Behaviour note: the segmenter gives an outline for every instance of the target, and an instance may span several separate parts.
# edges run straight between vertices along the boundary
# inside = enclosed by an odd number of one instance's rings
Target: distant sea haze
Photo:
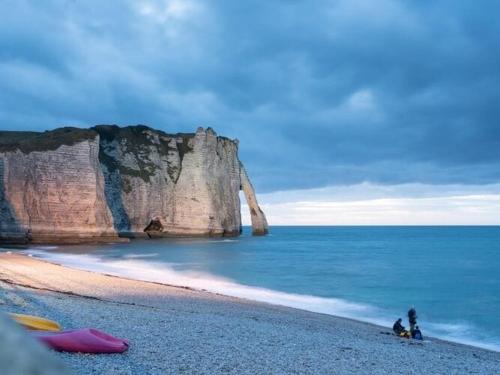
[[[498,225],[500,208],[500,184],[472,185],[449,184],[445,185],[410,183],[391,185],[383,185],[365,182],[360,184],[345,186],[340,185],[321,188],[264,193],[260,191],[259,202],[270,222],[276,225],[472,225]],[[242,211],[244,224],[251,223],[247,208],[243,207]]]
[[[224,294],[367,321],[390,327],[399,316],[407,323],[406,311],[412,306],[416,307],[423,334],[500,351],[500,234],[500,227],[450,227],[413,226],[409,227],[310,227],[273,227],[269,236],[256,238],[249,235],[249,228],[245,228],[244,235],[233,239],[191,239],[137,240],[130,243],[101,246],[39,247],[28,250],[33,256],[45,258],[73,267],[175,285],[187,286]]]

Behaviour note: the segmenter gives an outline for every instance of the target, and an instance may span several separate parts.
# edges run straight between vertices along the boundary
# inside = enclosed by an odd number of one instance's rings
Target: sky
[[[0,128],[4,130],[44,130],[64,126],[89,126],[97,124],[145,124],[168,132],[193,131],[199,126],[212,126],[217,133],[240,140],[240,158],[245,164],[271,224],[499,224],[500,170],[500,23],[496,20],[500,5],[497,1],[411,0],[281,0],[253,1],[163,0],[96,1],[92,0],[1,0],[0,11]]]

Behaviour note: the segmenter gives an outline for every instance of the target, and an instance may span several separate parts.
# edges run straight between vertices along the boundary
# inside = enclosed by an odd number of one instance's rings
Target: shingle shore
[[[500,353],[434,339],[421,343],[385,334],[389,329],[352,320],[182,288],[131,280],[71,269],[20,255],[0,254],[0,310],[40,315],[58,321],[66,328],[93,327],[130,340],[132,345],[128,353],[115,355],[93,355],[53,353],[78,374],[493,374],[500,373]]]

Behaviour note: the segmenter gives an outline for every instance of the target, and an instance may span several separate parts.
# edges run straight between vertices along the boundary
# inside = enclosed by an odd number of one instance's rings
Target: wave
[[[250,300],[284,306],[320,313],[353,319],[375,324],[386,327],[392,327],[393,322],[385,317],[396,315],[368,304],[358,303],[336,298],[329,298],[282,292],[264,288],[240,284],[231,279],[200,271],[190,270],[177,270],[173,268],[174,264],[160,262],[139,260],[142,258],[152,258],[157,254],[130,254],[125,256],[126,259],[112,259],[85,254],[75,254],[48,252],[37,249],[24,250],[26,254],[70,267],[78,269],[134,279],[190,288]],[[484,338],[474,333],[479,331],[469,324],[447,323],[436,323],[421,321],[420,325],[425,328],[425,333],[451,341],[484,348],[500,352],[500,345],[497,340],[490,338]]]
[[[427,322],[425,325],[426,329],[442,339],[487,349],[500,352],[500,345],[498,344],[498,340],[491,338],[479,338],[477,337],[480,330],[471,324],[465,323],[443,323]]]
[[[160,254],[156,253],[144,253],[142,254],[125,254],[123,257],[123,258],[130,259],[151,258],[156,257]]]
[[[226,278],[200,271],[190,270],[183,271],[174,269],[171,264],[133,259],[123,260],[102,258],[94,255],[51,253],[34,249],[24,252],[30,255],[70,267],[90,271],[141,280],[191,288],[245,299],[302,309],[314,312],[366,320],[370,320],[370,316],[376,309],[370,305],[349,302],[341,299],[317,297],[316,296],[287,293],[264,288],[243,285]],[[378,323],[381,321],[371,319],[371,321]]]
[[[37,250],[48,251],[58,249],[58,246],[38,246],[32,249]]]

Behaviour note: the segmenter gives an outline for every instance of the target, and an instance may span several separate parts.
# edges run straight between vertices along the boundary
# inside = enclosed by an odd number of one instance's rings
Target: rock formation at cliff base
[[[119,237],[196,236],[235,236],[241,234],[241,220],[239,190],[243,189],[251,214],[254,235],[265,235],[268,230],[266,219],[257,202],[254,190],[238,155],[238,142],[218,135],[211,129],[200,128],[194,133],[169,134],[143,126],[124,127],[101,125],[90,129],[62,128],[43,133],[29,132],[0,132],[0,242],[25,243],[73,243],[93,241],[116,241]]]

